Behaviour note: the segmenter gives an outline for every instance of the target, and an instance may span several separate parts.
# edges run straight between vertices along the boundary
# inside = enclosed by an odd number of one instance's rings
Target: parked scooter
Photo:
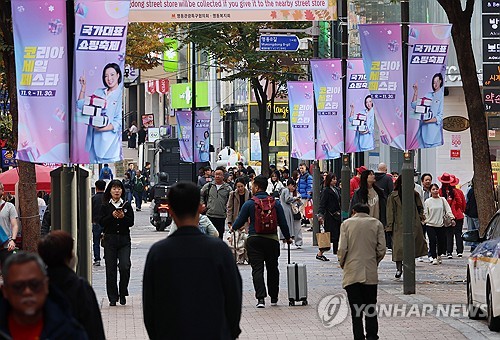
[[[150,222],[155,227],[157,231],[164,231],[170,225],[172,221],[172,217],[168,214],[168,205],[167,196],[169,188],[168,181],[169,177],[167,173],[161,171],[158,175],[159,182],[152,188],[151,193],[151,197],[154,197],[152,207],[150,218]]]

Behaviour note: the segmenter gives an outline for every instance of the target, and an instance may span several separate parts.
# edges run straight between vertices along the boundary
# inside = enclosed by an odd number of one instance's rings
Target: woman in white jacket
[[[210,236],[219,237],[219,234],[217,230],[213,224],[206,215],[204,215],[200,214],[199,219],[199,227],[202,232],[203,233]],[[172,219],[172,223],[170,224],[170,228],[168,236],[172,235],[178,228],[174,221]]]
[[[444,227],[444,218],[446,214],[452,221],[452,225],[454,222],[454,216],[446,199],[439,196],[439,186],[433,183],[430,187],[431,196],[424,203],[424,207],[425,223],[427,227],[427,233],[429,240],[429,248],[432,260],[431,264],[436,265],[441,263],[441,255],[445,254],[446,250],[446,235]],[[437,246],[437,252],[436,249],[436,244]]]
[[[270,195],[277,199],[279,199],[281,193],[284,188],[283,184],[280,180],[280,176],[279,171],[276,171],[271,174],[271,176],[268,180],[268,186],[266,192]]]

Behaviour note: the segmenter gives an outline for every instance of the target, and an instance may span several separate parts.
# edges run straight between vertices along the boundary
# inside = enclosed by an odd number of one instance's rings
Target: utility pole
[[[320,232],[319,227],[318,215],[320,199],[320,181],[321,177],[319,167],[319,161],[315,159],[313,169],[313,195],[312,195],[314,203],[313,206],[313,245],[317,247],[318,243],[316,237],[316,233]],[[313,35],[313,58],[319,58],[319,50],[318,35]],[[314,126],[317,127],[317,108],[315,103],[314,107],[315,111],[314,118]],[[319,22],[314,20],[313,25],[313,30],[318,31],[319,29]],[[315,127],[315,140],[317,143],[317,130]],[[310,77],[312,77],[312,71],[311,69]]]
[[[414,208],[415,204],[414,199],[414,191],[413,174],[414,170],[413,157],[413,152],[407,149],[404,153],[404,160],[402,170],[402,206],[403,228],[403,290],[404,294],[416,294],[415,273],[415,244],[413,232],[414,218]],[[403,63],[403,77],[404,111],[405,135],[407,127],[407,101],[408,95],[407,90],[408,68],[408,50],[409,0],[401,0],[402,43]]]
[[[192,42],[191,61],[192,59],[191,68],[191,77],[192,97],[191,102],[192,100],[191,112],[192,110],[192,129],[191,133],[192,155],[193,159],[192,178],[193,182],[197,183],[197,173],[195,157],[196,148],[195,141],[195,122],[196,114],[195,116],[196,104],[196,47],[194,42]]]

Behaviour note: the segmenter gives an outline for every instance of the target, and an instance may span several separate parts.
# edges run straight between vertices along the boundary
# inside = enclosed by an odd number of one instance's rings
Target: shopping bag
[[[317,241],[319,249],[325,251],[330,250],[331,246],[330,236],[330,232],[324,232],[320,233],[317,233],[316,236]]]
[[[312,200],[308,200],[304,209],[304,212],[305,218],[309,219],[313,218],[313,205]]]

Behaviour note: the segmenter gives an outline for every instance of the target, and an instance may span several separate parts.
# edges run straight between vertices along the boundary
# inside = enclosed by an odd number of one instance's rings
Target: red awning
[[[54,170],[54,168],[42,166],[43,165],[35,165],[36,177],[36,190],[39,191],[43,190],[50,194],[51,188],[51,181],[50,172]],[[0,181],[4,186],[4,192],[15,194],[15,184],[19,181],[18,170],[17,168],[14,168],[0,174]]]
[[[152,94],[157,93],[161,94],[165,94],[169,92],[169,79],[165,78],[161,79],[155,80],[148,80],[147,83],[147,89],[148,93]]]

